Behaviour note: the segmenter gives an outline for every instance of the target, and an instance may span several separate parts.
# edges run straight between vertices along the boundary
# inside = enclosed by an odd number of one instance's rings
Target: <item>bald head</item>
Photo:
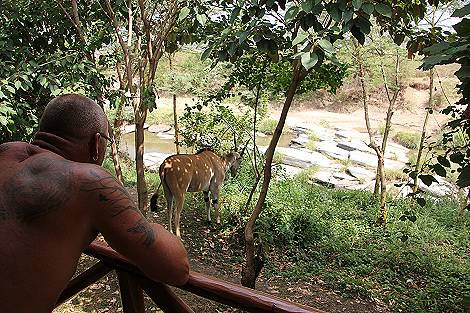
[[[107,121],[104,111],[94,101],[84,96],[73,94],[66,94],[55,98],[48,103],[39,124],[39,131],[49,133],[71,140],[82,140],[91,138],[94,134],[99,133],[107,134]]]

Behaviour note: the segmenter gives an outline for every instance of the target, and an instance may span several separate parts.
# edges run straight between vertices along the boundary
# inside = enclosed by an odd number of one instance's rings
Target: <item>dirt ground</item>
[[[345,105],[341,110],[328,107],[328,103],[325,105],[320,105],[321,101],[300,101],[294,102],[288,114],[286,122],[287,126],[306,125],[319,125],[328,128],[354,129],[361,132],[367,132],[364,115],[364,109],[358,101],[358,99],[350,99],[351,103]],[[429,97],[427,89],[420,88],[406,87],[402,92],[394,114],[392,118],[392,130],[398,131],[403,130],[417,132],[421,131],[424,119],[424,113]],[[382,102],[380,105],[375,101],[371,101],[369,108],[369,115],[371,123],[371,127],[376,131],[381,126],[385,124],[387,105]],[[429,121],[428,130],[435,131],[439,129],[445,124],[446,116],[435,110]],[[271,117],[275,119],[279,118],[281,111],[280,103],[271,110]]]

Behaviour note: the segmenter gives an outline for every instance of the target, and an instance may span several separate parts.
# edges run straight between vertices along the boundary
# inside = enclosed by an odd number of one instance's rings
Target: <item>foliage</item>
[[[455,105],[451,105],[442,111],[451,117],[451,121],[447,125],[448,130],[443,136],[442,142],[447,148],[444,156],[438,158],[438,163],[434,164],[433,168],[436,173],[441,176],[445,176],[447,169],[451,168],[451,162],[456,164],[459,175],[456,183],[461,187],[465,187],[470,186],[470,147],[468,139],[470,135],[470,59],[468,55],[468,51],[470,47],[470,3],[455,11],[452,16],[463,18],[460,22],[453,26],[456,33],[450,34],[443,40],[432,46],[424,50],[426,57],[423,64],[423,69],[429,69],[439,64],[459,63],[461,67],[455,74],[460,81],[459,90],[462,97]],[[454,145],[454,133],[461,133],[467,139],[463,141],[464,145]]]
[[[453,200],[429,198],[423,208],[416,210],[409,199],[391,201],[387,231],[374,226],[377,205],[367,192],[333,190],[309,184],[306,175],[291,179],[274,181],[271,185],[263,212],[259,218],[256,234],[261,239],[265,250],[282,255],[282,259],[291,265],[280,273],[276,263],[268,263],[268,275],[288,275],[289,279],[315,277],[348,294],[365,296],[382,300],[394,311],[419,312],[458,312],[464,310],[464,298],[470,276],[470,262],[466,255],[470,248],[468,238],[470,223],[469,219],[457,219],[459,207]],[[241,232],[247,218],[243,205],[254,177],[248,165],[244,163],[237,178],[227,181],[223,186],[222,231],[228,233]],[[403,243],[404,235],[408,240]],[[199,205],[202,214],[203,206]]]
[[[259,121],[257,126],[257,130],[265,134],[271,135],[273,134],[275,129],[278,122],[277,120],[270,118],[266,118]]]
[[[188,147],[194,147],[197,149],[205,147],[210,147],[221,152],[225,152],[234,149],[234,137],[237,141],[237,146],[241,143],[245,144],[246,138],[250,136],[251,121],[250,110],[242,114],[235,114],[232,108],[215,102],[213,102],[206,108],[199,103],[193,106],[187,105],[183,115],[180,119],[182,140],[182,144]]]
[[[67,17],[66,19],[56,1],[42,1],[32,5],[29,1],[3,1],[0,11],[0,125],[1,141],[20,140],[28,140],[36,128],[38,119],[48,101],[53,97],[62,93],[76,92],[95,98],[97,94],[102,94],[110,82],[96,67],[90,60],[89,55],[99,46],[91,44],[84,47]],[[103,28],[99,21],[95,20],[93,26],[93,31],[97,32]],[[92,41],[99,35],[89,34]],[[90,14],[91,19],[97,19],[97,14]],[[107,55],[103,53],[99,60],[105,59]]]
[[[220,88],[219,84],[225,80],[223,76],[229,73],[226,64],[220,64],[212,68],[210,62],[200,60],[201,53],[197,50],[189,49],[175,52],[167,57],[162,59],[157,70],[156,79],[155,83],[157,88],[163,92],[181,94],[189,94],[199,96],[203,96],[216,91]]]
[[[410,149],[417,149],[419,146],[420,140],[419,133],[414,132],[402,131],[398,131],[393,135],[393,139],[400,144]]]

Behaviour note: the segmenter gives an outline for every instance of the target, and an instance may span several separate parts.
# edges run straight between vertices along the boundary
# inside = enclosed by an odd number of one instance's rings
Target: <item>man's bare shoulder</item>
[[[80,164],[76,171],[78,172],[77,181],[79,184],[79,190],[84,199],[87,199],[92,206],[97,209],[105,209],[113,218],[129,210],[138,211],[135,204],[127,190],[113,175],[100,166],[89,164]]]
[[[20,222],[29,222],[63,208],[68,202],[74,190],[73,167],[73,162],[67,161],[61,157],[46,150],[31,145],[26,143],[15,143],[1,144],[1,150],[0,159],[5,166],[4,174],[0,180],[0,195],[3,202],[3,212],[0,212],[4,219],[14,219]]]

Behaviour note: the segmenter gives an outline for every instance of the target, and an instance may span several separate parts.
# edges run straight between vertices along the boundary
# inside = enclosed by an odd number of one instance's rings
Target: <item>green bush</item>
[[[257,237],[267,247],[279,250],[295,265],[280,274],[275,266],[267,266],[268,273],[287,275],[294,279],[298,277],[317,276],[333,287],[341,290],[345,293],[382,299],[393,311],[414,312],[463,312],[463,296],[467,293],[470,280],[469,240],[470,220],[456,218],[460,207],[450,199],[428,198],[426,206],[417,210],[412,202],[407,199],[389,201],[389,219],[386,229],[374,227],[379,204],[367,192],[334,190],[309,184],[307,175],[301,175],[296,178],[278,181],[274,175],[264,208],[256,224]],[[224,222],[221,231],[232,232],[236,230],[241,232],[252,209],[253,203],[246,213],[243,208],[254,176],[246,165],[241,176],[226,182],[223,187],[224,203]],[[406,212],[417,217],[417,222],[403,221],[399,218]],[[404,243],[401,239],[405,235],[409,238]]]
[[[400,144],[410,149],[418,149],[419,147],[421,137],[419,133],[414,132],[398,131],[393,137],[394,140]]]
[[[272,263],[266,263],[266,275],[286,275],[291,279],[302,277],[315,277],[322,280],[331,287],[348,295],[360,295],[384,301],[394,312],[465,312],[464,303],[470,280],[469,240],[470,220],[458,217],[459,205],[450,199],[427,198],[426,205],[418,208],[410,199],[388,200],[389,214],[386,228],[376,227],[378,204],[368,192],[336,190],[309,184],[307,174],[279,181],[281,171],[274,169],[271,184],[262,213],[256,223],[255,236],[268,250],[281,252],[291,266],[281,272]],[[259,186],[250,205],[245,209],[245,204],[255,178],[251,165],[246,160],[242,165],[236,178],[230,178],[224,182],[221,198],[222,224],[219,229],[223,233],[241,235],[258,196]],[[184,205],[203,211],[204,207],[199,195],[189,193]],[[145,173],[149,185],[157,186],[158,178],[155,173]],[[416,222],[401,219],[404,214],[416,217]],[[106,168],[113,165],[108,158],[105,162]],[[126,180],[132,177],[125,173]]]
[[[271,135],[273,134],[276,127],[278,123],[278,121],[274,119],[268,118],[266,118],[259,121],[257,127],[258,131],[266,134]]]

